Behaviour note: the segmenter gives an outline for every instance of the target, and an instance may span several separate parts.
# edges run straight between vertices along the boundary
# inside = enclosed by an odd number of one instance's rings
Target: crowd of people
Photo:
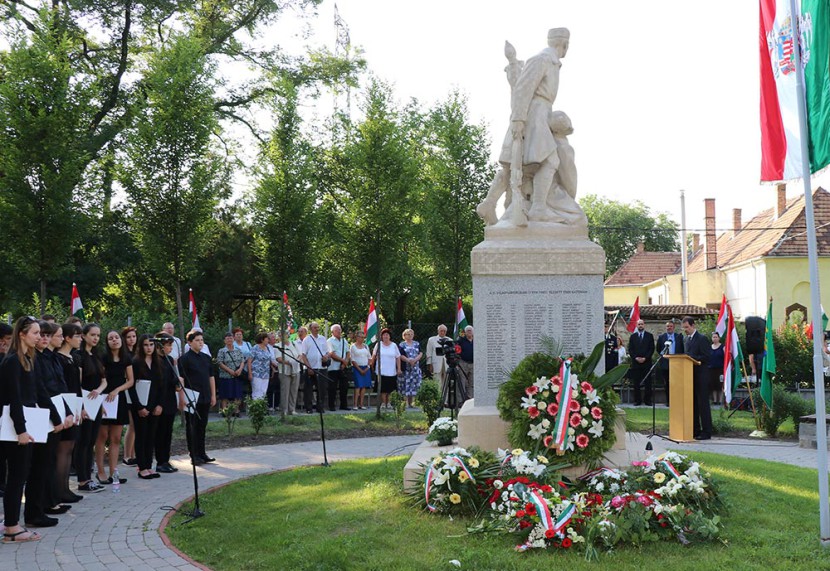
[[[186,438],[192,464],[197,465],[216,461],[207,455],[205,438],[210,409],[218,404],[227,412],[229,403],[240,403],[249,390],[252,399],[266,399],[271,409],[286,415],[351,409],[347,398],[353,386],[353,409],[367,409],[367,391],[375,385],[383,408],[390,408],[390,394],[398,390],[411,408],[425,373],[440,382],[446,399],[448,363],[441,349],[449,338],[444,324],[422,349],[412,329],[405,329],[400,342],[393,342],[390,329],[380,331],[380,340],[371,351],[361,330],[345,336],[340,325],[332,325],[329,338],[322,335],[317,321],[299,329],[295,338],[273,332],[257,332],[253,345],[244,339],[244,331],[238,328],[228,333],[214,359],[200,329],[190,330],[183,341],[175,337],[173,323],[165,323],[157,334],[140,333],[133,326],[104,333],[99,325],[72,317],[60,326],[51,315],[40,318],[21,316],[14,325],[0,324],[0,410],[7,408],[17,441],[0,441],[0,490],[3,496],[3,542],[38,541],[42,536],[32,528],[51,527],[84,496],[127,483],[118,466],[133,467],[137,478],[149,480],[178,471],[170,462],[174,420],[181,411],[186,411]],[[458,341],[461,375],[467,397],[473,397],[473,328],[468,326]],[[26,407],[46,409],[53,427],[45,443],[37,443],[27,428]],[[61,395],[79,396],[85,404],[102,399],[108,403],[91,416],[86,405],[78,414]],[[70,484],[72,475],[78,480],[74,491]]]

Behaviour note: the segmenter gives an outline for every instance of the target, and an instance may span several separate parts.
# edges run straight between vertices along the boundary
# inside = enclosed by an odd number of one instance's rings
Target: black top
[[[79,354],[74,352],[67,356],[57,351],[54,355],[56,360],[62,368],[64,380],[68,389],[66,392],[74,393],[78,396],[82,396],[81,387],[81,358]]]
[[[605,371],[607,372],[619,365],[619,354],[617,346],[617,337],[612,334],[608,334],[605,339],[604,345],[605,347]]]
[[[32,407],[37,406],[50,409],[50,418],[55,425],[60,424],[64,419],[59,415],[43,385],[37,381],[37,376],[32,365],[32,371],[25,371],[16,355],[9,355],[0,364],[0,410],[5,406],[10,406],[10,413],[17,435],[26,432],[26,425],[23,407]]]
[[[210,357],[200,352],[188,351],[178,361],[178,363],[181,373],[185,380],[185,387],[199,392],[198,404],[209,404],[211,399],[210,384],[210,378],[212,375],[212,362]]]
[[[99,356],[94,352],[90,354],[85,351],[81,351],[81,358],[82,373],[81,386],[83,390],[92,391],[97,390],[101,383],[101,380],[106,377],[104,366]]]
[[[162,380],[159,393],[159,404],[161,404],[163,410],[163,414],[170,415],[176,415],[178,408],[178,401],[176,393],[178,378],[178,372],[175,368],[172,358],[164,356],[162,363],[163,365],[161,378]]]
[[[103,392],[107,394],[122,386],[127,382],[126,375],[126,368],[132,366],[132,362],[125,359],[115,361],[110,358],[104,358],[105,377],[107,380],[107,386]]]
[[[652,363],[652,359],[655,349],[655,343],[653,335],[647,331],[643,331],[641,336],[640,331],[636,331],[629,337],[629,354],[631,357],[631,369],[650,368]],[[639,364],[635,359],[639,357],[645,358],[644,362]]]
[[[458,344],[461,349],[461,351],[459,356],[461,360],[469,363],[473,363],[473,359],[474,355],[473,346],[474,345],[473,341],[468,340],[464,335],[458,339]]]
[[[710,369],[723,369],[725,356],[725,347],[722,343],[717,349],[712,349],[709,356],[708,367]]]
[[[43,351],[37,354],[35,361],[35,370],[39,380],[42,383],[50,398],[68,392],[68,390],[63,375],[63,370],[52,351],[48,349],[44,349]],[[71,415],[73,410],[64,402],[62,411],[56,409],[57,414]]]
[[[133,362],[133,366],[135,382],[134,389],[130,389],[133,406],[133,410],[137,411],[145,407],[151,413],[160,403],[160,396],[163,378],[163,368],[164,364],[157,359],[153,360],[152,366],[148,366],[145,359],[140,357],[136,357]],[[151,382],[150,389],[146,406],[142,406],[135,390],[139,380],[148,380]],[[135,397],[132,396],[135,391]]]

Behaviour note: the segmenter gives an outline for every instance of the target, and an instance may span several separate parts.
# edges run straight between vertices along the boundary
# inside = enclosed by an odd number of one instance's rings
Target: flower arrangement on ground
[[[418,492],[414,494],[415,503],[433,513],[446,514],[461,514],[474,515],[479,513],[486,504],[489,492],[486,482],[493,478],[497,473],[498,465],[493,454],[474,447],[468,449],[457,447],[437,455],[427,464],[423,466],[423,483]]]
[[[437,442],[439,446],[443,446],[452,444],[453,439],[458,436],[458,422],[448,417],[438,417],[430,427],[427,437],[427,441],[433,441]]]

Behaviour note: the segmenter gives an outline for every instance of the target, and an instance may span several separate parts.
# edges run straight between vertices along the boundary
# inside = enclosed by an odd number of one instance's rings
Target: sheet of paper
[[[116,419],[118,415],[118,405],[121,394],[116,394],[114,399],[111,401],[107,400],[109,395],[101,395],[106,398],[104,398],[101,405],[102,409],[103,409],[102,418],[107,419]]]
[[[26,422],[26,431],[34,439],[36,443],[46,443],[48,435],[53,429],[49,417],[49,410],[31,407],[23,407],[24,414]],[[18,439],[10,413],[10,408],[7,404],[3,409],[2,417],[0,417],[0,441],[17,442]]]
[[[149,398],[149,394],[151,385],[151,380],[141,380],[136,381],[136,391],[138,395],[139,401],[141,405],[146,407]]]
[[[97,416],[105,396],[100,394],[94,399],[89,398],[90,391],[82,390],[82,396],[83,408],[86,412],[89,418],[94,420]]]
[[[132,401],[129,391],[126,391],[122,394],[125,396],[127,405],[131,405],[133,404]]]
[[[185,392],[186,412],[191,413],[195,412],[191,406],[190,407],[190,402],[197,403],[199,396],[199,392],[191,389],[185,388],[184,391]]]
[[[51,397],[52,402],[57,410],[62,419],[66,416],[66,408],[63,399],[60,395],[55,395],[57,396]]]
[[[83,402],[82,398],[73,393],[62,393],[61,396],[64,401],[72,410],[77,422],[79,422],[81,418],[81,411]]]

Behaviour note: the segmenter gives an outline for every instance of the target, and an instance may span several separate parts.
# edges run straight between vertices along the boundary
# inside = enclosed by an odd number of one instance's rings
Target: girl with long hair
[[[148,335],[144,334],[139,337],[137,343],[137,354],[134,359],[133,366],[137,381],[149,381],[150,385],[146,403],[141,404],[140,397],[134,389],[132,400],[133,404],[132,408],[135,430],[135,447],[139,479],[157,479],[160,475],[152,470],[152,463],[156,434],[159,418],[162,413],[162,407],[160,403],[160,396],[165,364],[161,360],[157,352],[153,339]]]
[[[104,485],[113,483],[117,467],[124,424],[128,425],[128,405],[126,401],[126,392],[133,387],[134,383],[132,359],[123,343],[119,332],[112,330],[107,333],[106,340],[106,349],[103,359],[107,385],[104,391],[107,402],[111,403],[117,400],[117,408],[114,416],[102,418],[95,449],[98,483]],[[108,442],[108,454],[109,476],[105,473],[104,458]],[[126,483],[126,479],[120,477],[120,483]]]
[[[132,409],[128,408],[128,427],[124,439],[123,463],[129,466],[136,466],[135,439],[134,417]],[[122,329],[120,335],[124,346],[132,358],[138,357],[139,349],[137,342],[138,335],[135,327],[127,326]]]
[[[96,350],[100,340],[101,331],[100,326],[94,323],[87,323],[82,330],[82,337],[80,353],[82,373],[81,378],[81,391],[88,391],[88,399],[96,399],[107,387],[107,380],[104,366]],[[79,438],[74,451],[73,461],[77,474],[78,490],[85,492],[100,492],[104,488],[92,480],[91,473],[94,447],[97,439],[101,422],[102,412],[100,408],[94,418],[89,417],[84,409],[82,413],[82,421],[79,432]]]
[[[82,397],[81,386],[82,371],[81,358],[79,352],[82,340],[82,328],[76,324],[64,324],[61,328],[63,336],[62,342],[55,354],[56,361],[61,368],[68,392]],[[55,476],[55,483],[58,500],[65,503],[74,503],[79,501],[84,497],[71,491],[69,485],[69,476],[74,450],[80,435],[81,425],[81,419],[77,418],[75,427],[64,432],[58,451]]]

